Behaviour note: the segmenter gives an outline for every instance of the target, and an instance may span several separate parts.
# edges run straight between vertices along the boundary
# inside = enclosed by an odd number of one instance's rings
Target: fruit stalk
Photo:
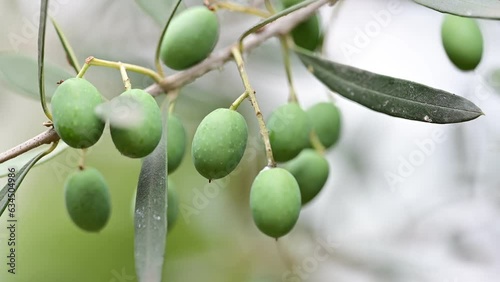
[[[126,63],[116,62],[105,60],[100,59],[90,56],[86,60],[84,65],[77,77],[82,77],[90,66],[99,66],[118,69],[123,65],[127,71],[128,70],[146,75],[150,77],[158,83],[162,80],[161,76],[152,70],[141,66]]]
[[[131,85],[130,78],[128,76],[126,69],[123,63],[119,62],[118,62],[120,66],[120,73],[124,84],[125,90],[129,90],[133,87]]]
[[[285,68],[286,76],[289,88],[289,96],[288,101],[291,102],[299,103],[298,100],[293,82],[292,75],[291,67],[289,42],[289,36],[280,36],[281,49],[282,48],[284,64]]]
[[[268,162],[267,166],[272,167],[276,167],[276,163],[274,160],[270,142],[269,137],[269,133],[264,120],[263,116],[261,112],[256,98],[255,91],[251,86],[246,72],[243,59],[240,50],[236,46],[232,48],[232,53],[245,88],[245,95],[249,98],[256,115],[259,124],[260,132],[261,136],[265,146],[267,160]]]
[[[266,18],[270,16],[271,16],[271,14],[265,11],[260,10],[260,9],[249,6],[246,6],[235,3],[229,2],[218,2],[210,6],[210,8],[223,9],[224,9],[235,12],[239,12],[257,16],[262,18]]]

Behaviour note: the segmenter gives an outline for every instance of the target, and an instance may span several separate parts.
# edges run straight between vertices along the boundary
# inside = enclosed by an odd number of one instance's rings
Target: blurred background
[[[249,123],[250,135],[245,156],[235,172],[210,184],[194,170],[190,155],[190,143],[181,167],[171,175],[179,194],[180,210],[177,224],[168,234],[164,281],[236,281],[261,282],[284,281],[389,282],[495,282],[500,276],[500,98],[499,56],[495,53],[500,49],[500,21],[479,20],[485,43],[483,60],[474,72],[460,72],[448,59],[441,44],[440,25],[444,15],[404,0],[345,0],[333,7],[325,7],[320,11],[326,32],[324,55],[332,60],[379,73],[419,82],[466,97],[478,105],[486,115],[464,124],[435,125],[394,118],[374,112],[337,95],[333,97],[343,114],[343,130],[340,142],[326,154],[332,171],[327,184],[317,198],[304,208],[295,229],[277,242],[259,232],[252,221],[248,202],[250,183],[266,162],[252,109],[247,101],[240,108]],[[132,201],[141,162],[122,157],[112,143],[106,129],[99,143],[88,152],[87,164],[100,169],[109,184],[112,197],[112,217],[100,234],[85,233],[72,224],[64,206],[63,184],[68,174],[75,170],[79,156],[78,150],[68,149],[50,161],[34,168],[29,174],[17,194],[17,275],[7,273],[7,224],[5,215],[0,218],[0,281],[17,282],[31,281],[120,282],[136,281],[133,257],[133,232]],[[154,50],[162,28],[133,1],[81,1],[53,0],[49,10],[66,34],[81,62],[89,56],[153,67]],[[183,88],[174,111],[182,120],[191,139],[198,124],[204,116],[217,107],[227,107],[243,90],[235,65],[230,63]],[[286,103],[288,92],[278,40],[273,38],[246,56],[249,75],[266,118],[276,106]],[[2,123],[0,152],[43,132],[45,118],[38,101],[18,94],[4,82],[0,82],[0,119]],[[0,1],[0,52],[12,52],[36,58],[37,48],[38,4],[28,0]],[[305,108],[330,99],[328,91],[293,57],[293,70],[300,101]],[[217,48],[229,45],[247,28],[259,21],[254,17],[220,11],[221,35]],[[123,87],[118,71],[93,67],[85,75],[107,98],[120,94]],[[71,71],[53,28],[47,25],[46,62]],[[133,87],[140,88],[151,84],[151,79],[131,74]],[[36,87],[36,79],[25,80],[26,87]],[[11,70],[2,69],[2,74],[21,71],[13,64]],[[190,0],[188,6],[202,2]]]

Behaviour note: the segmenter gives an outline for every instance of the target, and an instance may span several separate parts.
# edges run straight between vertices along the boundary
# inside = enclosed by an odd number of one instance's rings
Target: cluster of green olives
[[[292,103],[278,108],[268,121],[273,154],[278,162],[290,161],[286,168],[266,168],[256,177],[252,187],[250,204],[256,224],[265,234],[277,238],[287,233],[296,222],[301,205],[311,200],[319,191],[328,178],[328,164],[320,154],[310,148],[310,133],[313,127],[324,146],[329,147],[338,140],[339,113],[333,104],[318,105],[306,113],[296,104]],[[248,129],[245,119],[237,111],[228,109],[217,109],[205,117],[197,129],[192,142],[192,157],[195,168],[203,176],[210,180],[225,177],[236,168],[244,154],[248,137]],[[63,141],[73,148],[84,149],[95,145],[102,135],[106,120],[95,111],[104,102],[100,93],[89,81],[77,77],[66,80],[59,85],[51,100],[51,105],[54,129]],[[216,14],[205,6],[197,6],[185,10],[174,17],[166,31],[160,49],[160,57],[164,64],[173,70],[184,70],[204,60],[213,50],[219,38],[219,22]],[[150,154],[160,142],[163,130],[161,111],[153,97],[142,89],[129,89],[113,99],[109,104],[120,105],[125,114],[138,113],[132,123],[117,122],[113,119],[109,119],[111,138],[116,148],[122,155],[132,158],[143,158]],[[67,211],[75,224],[86,231],[97,232],[105,226],[111,213],[109,190],[104,178],[97,169],[82,166],[68,177],[64,186]],[[179,166],[184,156],[186,145],[186,133],[181,121],[174,114],[169,114],[167,128],[168,174],[174,172]],[[295,28],[291,33],[296,45],[314,51],[320,43],[320,32],[318,15],[314,15]],[[168,200],[168,220],[170,227],[174,222],[178,212],[177,197],[173,183],[169,179]],[[296,4],[303,0],[283,0],[284,9]]]
[[[466,71],[474,70],[479,64],[481,60],[483,52],[483,37],[480,29],[475,19],[462,17],[453,15],[446,15],[442,23],[441,32],[443,46],[447,55],[453,64],[460,69]]]
[[[296,103],[289,103],[279,107],[273,111],[267,122],[269,137],[274,158],[279,162],[286,162],[283,166],[274,168],[266,167],[257,175],[252,184],[250,196],[250,205],[254,221],[259,229],[265,234],[274,238],[278,238],[288,233],[293,227],[298,219],[301,207],[311,201],[321,190],[327,181],[329,173],[329,167],[328,163],[321,153],[312,148],[311,139],[313,132],[323,147],[328,148],[332,147],[339,139],[341,124],[341,117],[339,109],[332,103],[323,102],[317,104],[305,111]],[[248,132],[247,124],[243,116],[234,110],[219,108],[208,114],[201,122],[196,130],[192,143],[192,157],[195,168],[201,175],[210,180],[221,178],[232,172],[241,161],[247,144]]]
[[[99,140],[104,130],[105,122],[96,114],[96,109],[103,101],[100,93],[90,82],[81,78],[70,78],[59,85],[51,100],[51,105],[54,128],[64,142],[74,148],[83,149],[91,147]],[[127,125],[110,121],[110,132],[115,147],[125,156],[132,158],[142,158],[150,154],[159,143],[163,130],[161,111],[153,97],[142,89],[131,89],[114,98],[111,102],[121,106],[131,106],[122,108],[126,114],[132,114],[128,110],[140,113],[132,123]],[[81,229],[92,232],[96,232],[102,229],[110,216],[111,206],[108,188],[104,178],[95,168],[83,167],[69,175],[64,186],[66,207],[72,221]],[[170,174],[179,167],[185,152],[186,135],[184,127],[178,117],[173,114],[169,114],[167,126],[167,138],[168,170]],[[176,195],[173,191],[170,201],[177,202]]]

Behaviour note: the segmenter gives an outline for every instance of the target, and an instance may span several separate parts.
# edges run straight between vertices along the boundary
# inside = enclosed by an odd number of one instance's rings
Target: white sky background
[[[416,81],[467,97],[478,105],[486,115],[467,123],[452,125],[435,125],[403,120],[376,113],[338,96],[336,100],[344,115],[342,141],[327,154],[332,169],[328,185],[317,200],[305,209],[300,223],[314,229],[315,238],[329,238],[335,242],[338,254],[318,263],[314,269],[306,273],[310,281],[367,282],[375,281],[496,282],[500,276],[500,128],[500,95],[481,82],[490,70],[500,66],[500,57],[496,54],[500,48],[500,22],[480,20],[485,42],[484,58],[476,72],[465,73],[458,70],[450,63],[441,45],[440,36],[441,14],[408,1],[343,0],[336,11],[326,7],[322,12],[323,24],[330,26],[325,51],[329,59],[379,73]],[[99,1],[94,4],[103,6],[89,9],[89,1],[61,1],[57,13],[53,15],[66,32],[71,42],[78,42],[75,48],[80,58],[92,55],[116,56],[108,59],[126,58],[131,62],[151,62],[159,28],[148,18],[138,13],[132,1]],[[260,95],[265,116],[286,100],[287,91],[277,41],[273,40],[247,56],[251,82]],[[325,88],[307,73],[296,59],[295,73],[299,98],[305,107],[327,99]],[[197,80],[203,87],[218,87],[224,82],[223,96],[235,97],[242,87],[233,65],[227,65],[220,75],[212,74],[209,79]],[[222,11],[223,26],[220,47],[232,42],[241,30],[256,20],[241,21],[241,16]],[[30,137],[37,127],[20,128],[7,125],[5,131],[18,133],[13,139],[0,141],[3,149]],[[50,30],[48,39],[52,47],[47,50],[47,58],[62,65],[64,61],[54,33]],[[0,35],[4,39],[9,32],[22,32],[23,20],[6,16]],[[0,116],[16,116],[16,111],[8,105],[25,102],[25,98],[14,98],[0,107]],[[38,6],[27,0],[18,2],[21,13],[27,18],[36,13]],[[42,118],[37,102],[32,104],[33,116],[21,116],[27,124],[37,124]],[[36,54],[36,38],[29,38],[28,43],[18,46],[23,53]],[[119,89],[120,81],[110,82],[100,78],[97,72],[94,77],[97,85]],[[392,187],[386,179],[387,172],[399,175],[402,181]],[[8,42],[0,40],[0,50],[12,49]],[[300,243],[300,236],[287,237],[289,243]],[[426,154],[416,143],[432,146]],[[16,5],[7,2],[0,3],[0,9]],[[364,46],[355,40],[366,35]],[[357,52],[347,56],[346,47]],[[405,173],[397,172],[407,162]],[[381,14],[391,16],[380,21]],[[251,111],[246,107],[242,110],[248,115]],[[412,157],[420,162],[411,164]],[[314,261],[310,254],[304,258]]]

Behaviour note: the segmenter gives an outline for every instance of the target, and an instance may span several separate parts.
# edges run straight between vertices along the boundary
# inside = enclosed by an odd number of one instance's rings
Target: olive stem
[[[270,16],[271,16],[271,14],[267,12],[253,7],[241,5],[236,3],[228,2],[218,2],[210,6],[216,9],[224,9],[235,12],[239,12],[243,13],[257,16],[262,18],[266,18]]]
[[[80,159],[79,162],[78,166],[79,170],[84,170],[85,166],[85,161],[87,150],[88,149],[81,149]]]
[[[120,73],[124,84],[125,90],[129,90],[133,87],[131,85],[130,78],[128,76],[125,66],[120,62],[118,62],[120,66]]]
[[[179,95],[180,91],[179,89],[175,89],[171,91],[170,90],[168,97],[170,98],[169,102],[169,104],[170,102],[168,111],[170,114],[173,113],[176,103],[176,101]]]
[[[161,46],[168,27],[176,12],[182,0],[177,0],[177,1],[171,13],[170,14],[168,19],[163,29],[156,48],[155,53],[155,64],[157,71],[157,72],[161,79],[161,77],[165,76],[163,70],[160,60],[160,56]],[[158,82],[156,79],[154,81]]]
[[[290,54],[289,41],[290,36],[286,35],[280,37],[280,41],[283,54],[283,57],[286,75],[287,80],[289,88],[289,94],[288,101],[291,102],[299,103],[298,100],[293,82],[291,66]]]
[[[255,91],[251,86],[246,72],[243,58],[239,49],[237,46],[232,48],[232,53],[245,88],[245,92],[250,100],[251,104],[255,111],[256,116],[259,124],[260,132],[263,141],[265,146],[266,151],[266,155],[268,163],[267,166],[272,167],[276,167],[269,138],[269,133],[264,120],[262,113],[260,109],[256,98]]]
[[[78,73],[76,77],[79,78],[83,78],[84,75],[89,68],[90,66],[89,62],[94,58],[92,57],[88,57],[85,61],[84,65],[83,66]]]
[[[324,155],[326,149],[321,142],[315,130],[311,130],[310,135],[310,141],[313,148],[322,155]]]
[[[149,76],[158,84],[163,78],[153,70],[140,66],[131,64],[111,61],[99,59],[91,56],[86,59],[84,66],[77,77],[82,77],[86,70],[86,65],[93,66],[99,66],[111,68],[119,69],[122,64],[126,70],[131,71]]]
[[[248,94],[246,90],[245,92],[238,97],[231,105],[229,108],[231,110],[232,110],[236,111],[242,102],[247,98],[248,98]]]

